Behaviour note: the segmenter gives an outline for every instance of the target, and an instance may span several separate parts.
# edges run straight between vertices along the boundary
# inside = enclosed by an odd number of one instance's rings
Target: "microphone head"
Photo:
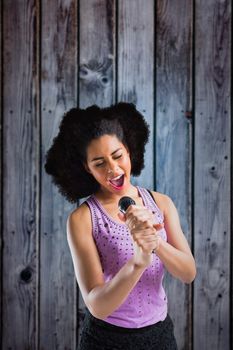
[[[127,196],[125,196],[121,198],[118,203],[118,207],[120,211],[121,211],[124,215],[126,211],[130,205],[135,205],[136,203],[133,199]]]

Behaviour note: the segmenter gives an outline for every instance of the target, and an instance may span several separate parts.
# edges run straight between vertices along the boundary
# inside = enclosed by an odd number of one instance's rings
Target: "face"
[[[101,186],[101,190],[104,192],[108,191],[108,192],[121,194],[126,191],[130,184],[131,162],[129,153],[127,149],[121,141],[114,135],[104,135],[97,139],[92,140],[87,149],[87,160],[85,166],[86,170],[92,174],[93,176]]]

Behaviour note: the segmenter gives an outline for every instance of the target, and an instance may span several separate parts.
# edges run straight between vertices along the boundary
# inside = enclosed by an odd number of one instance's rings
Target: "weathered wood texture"
[[[118,101],[134,102],[150,124],[150,141],[146,148],[145,167],[140,177],[133,178],[133,183],[167,194],[172,198],[178,210],[183,231],[194,250],[198,272],[193,288],[167,275],[165,281],[169,302],[169,313],[175,324],[175,332],[179,348],[183,350],[233,350],[233,345],[230,341],[230,318],[232,321],[232,292],[230,285],[232,253],[230,231],[231,205],[231,102],[230,98],[232,4],[229,0],[159,1],[145,0],[59,0],[2,0],[0,7],[0,14],[2,55],[0,61],[2,83],[0,93],[2,159],[1,177],[3,186],[1,207],[2,231],[0,239],[1,269],[0,338],[2,350],[42,350],[65,349],[76,350],[82,325],[85,306],[79,291],[66,238],[66,222],[68,215],[75,207],[63,199],[44,171],[45,154],[57,132],[63,113],[76,104],[83,108],[92,104],[106,106]]]
[[[40,256],[40,300],[39,349],[76,349],[77,343],[77,285],[74,277],[72,263],[66,237],[66,222],[68,214],[74,209],[58,192],[51,184],[50,178],[45,174],[43,166],[45,153],[58,131],[58,127],[64,112],[77,104],[77,42],[77,3],[72,0],[67,0],[59,2],[43,0],[41,4],[41,22],[42,26],[41,37],[41,120],[42,152],[41,167],[42,171],[41,186],[41,205]]]
[[[156,130],[155,134],[156,142],[155,150],[156,158],[156,190],[167,194],[172,198],[179,212],[183,231],[190,244],[192,227],[191,216],[191,210],[192,152],[192,139],[191,135],[192,129],[192,123],[187,116],[192,107],[192,93],[191,89],[192,69],[191,63],[192,57],[192,1],[182,0],[178,2],[168,1],[157,1],[156,30],[157,35],[156,48]],[[191,350],[191,286],[186,286],[178,280],[167,274],[165,282],[169,302],[169,311],[175,325],[175,333],[179,349]]]
[[[22,1],[10,1],[4,1],[2,18],[3,24],[3,104],[3,170],[3,226],[2,237],[3,241],[2,262],[3,266],[2,291],[2,337],[1,341],[2,349],[36,349],[38,303],[38,262],[39,194],[39,166],[38,162],[39,156],[39,116],[37,112],[37,81],[38,75],[37,64],[36,25],[38,13],[36,9],[36,4],[34,0]]]
[[[111,104],[115,102],[115,0],[105,0],[101,1],[97,0],[80,0],[79,16],[80,20],[80,29],[79,36],[80,40],[79,71],[79,88],[79,104],[81,108],[85,108],[89,105],[96,104],[103,107]]]
[[[2,1],[0,4],[0,165],[0,194],[1,192],[0,201],[0,208],[2,208],[2,193],[3,189],[2,182],[3,177],[2,160],[2,141],[3,143],[2,136],[3,119],[2,116],[2,76],[3,72],[2,71]],[[2,289],[2,277],[3,273],[2,268],[2,263],[1,257],[2,259],[3,243],[2,231],[0,228],[0,292]],[[0,227],[2,228],[3,219],[2,216],[2,210],[0,210]],[[0,339],[2,339],[2,327],[0,327]],[[0,315],[2,315],[2,306],[1,302],[0,303]],[[0,293],[0,301],[1,301],[1,292]]]
[[[102,1],[96,0],[80,0],[80,5],[79,10],[80,14],[79,33],[79,46],[80,50],[79,61],[79,107],[84,108],[90,105],[95,104],[104,107],[115,103],[115,27],[116,23],[115,14],[115,0],[106,0]],[[79,291],[79,335],[82,327],[85,310],[85,305],[81,294]],[[84,198],[80,203],[85,200]]]
[[[132,1],[118,0],[118,24],[117,33],[118,37],[117,44],[118,49],[117,54],[118,59],[117,76],[117,100],[131,102],[136,104],[138,109],[144,116],[150,126],[150,139],[146,147],[145,166],[140,176],[132,179],[135,185],[139,184],[147,188],[154,188],[154,164],[153,159],[154,155],[153,151],[154,133],[154,44],[155,40],[154,33],[154,1],[147,0],[146,3],[140,0],[135,0],[132,6]]]
[[[4,207],[3,206],[2,196],[3,190],[3,181],[2,156],[2,145],[3,141],[2,137],[3,121],[2,114],[3,116],[2,105],[2,78],[3,74],[2,67],[2,50],[3,52],[2,41],[2,1],[0,4],[0,165],[0,194],[1,192],[0,201],[0,208]],[[0,233],[0,290],[1,292],[2,290],[2,278],[3,274],[2,265],[2,261],[3,241],[2,228],[3,218],[3,214],[1,209],[0,211],[0,228],[1,226]],[[1,314],[2,316],[2,302],[1,304],[2,296],[0,291],[0,316]],[[2,339],[2,328],[0,325],[0,339]]]
[[[194,176],[195,180],[194,195],[194,221],[195,253],[198,271],[198,277],[194,285],[194,349],[230,349],[230,303],[230,253],[230,220],[231,216],[230,205],[230,170],[231,148],[230,139],[231,135],[230,112],[230,74],[231,70],[230,63],[231,9],[230,1],[214,1],[208,0],[204,2],[196,0],[195,37],[195,159]]]

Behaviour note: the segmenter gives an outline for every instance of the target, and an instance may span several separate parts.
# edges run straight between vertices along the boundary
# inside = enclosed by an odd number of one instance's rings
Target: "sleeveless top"
[[[164,273],[164,265],[156,254],[153,254],[153,261],[149,267],[145,269],[139,280],[123,303],[110,315],[104,319],[104,321],[117,326],[131,328],[138,328],[153,324],[164,320],[167,315],[167,297],[162,284]],[[125,223],[119,223],[111,217],[93,194],[85,201],[89,206],[91,214],[93,235],[101,261],[105,282],[110,281],[121,268],[134,254],[133,245],[133,241],[129,229]],[[162,223],[164,218],[162,213],[148,191],[144,188],[137,186],[138,192],[142,199],[145,207],[152,210],[155,216],[157,222]],[[157,232],[164,240],[167,240],[166,230],[163,228]]]

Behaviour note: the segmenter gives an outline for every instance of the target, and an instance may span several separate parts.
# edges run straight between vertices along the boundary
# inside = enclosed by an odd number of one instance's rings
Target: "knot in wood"
[[[30,267],[29,267],[25,268],[25,269],[21,271],[20,276],[21,280],[25,282],[25,283],[29,283],[31,281],[32,275],[32,271]]]
[[[186,119],[192,119],[192,111],[186,111],[185,114]]]

